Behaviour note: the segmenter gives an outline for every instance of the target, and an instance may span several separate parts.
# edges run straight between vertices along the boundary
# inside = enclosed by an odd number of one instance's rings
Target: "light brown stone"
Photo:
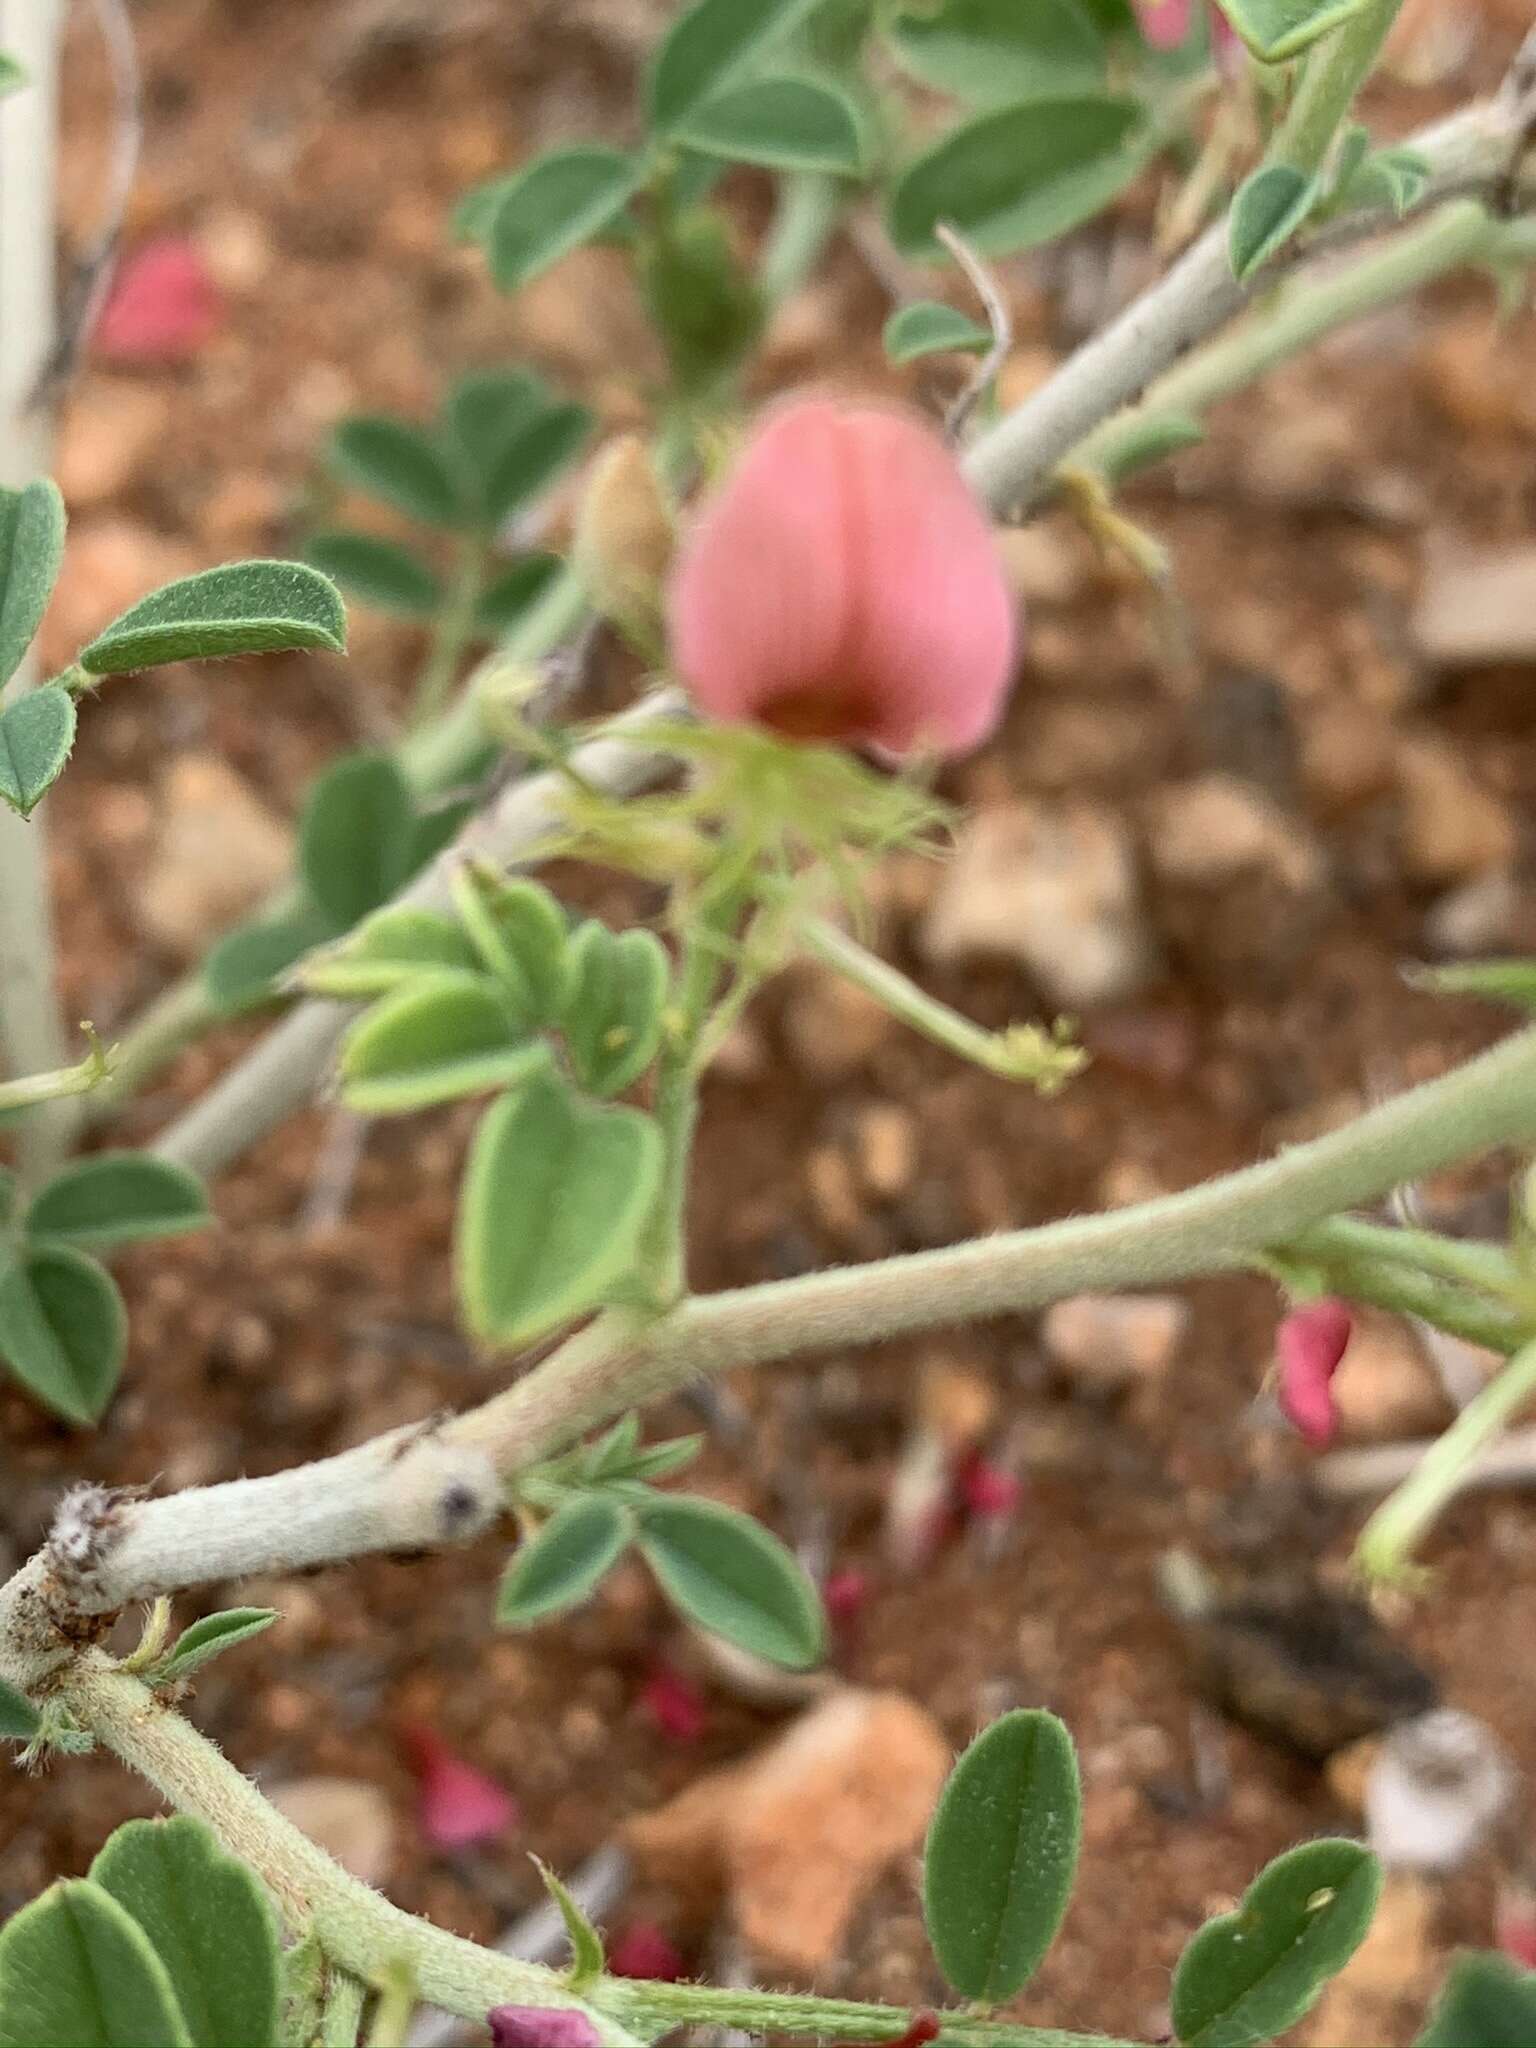
[[[163,385],[100,376],[89,379],[64,411],[53,472],[71,512],[92,509],[126,489],[142,475],[162,445],[171,419],[171,395]]]
[[[158,827],[153,851],[133,890],[136,913],[144,930],[166,949],[188,958],[200,951],[209,938],[244,917],[286,877],[291,861],[291,832],[235,772],[215,756],[191,753],[174,761],[161,782]]]
[[[1045,1312],[1040,1333],[1047,1352],[1072,1380],[1088,1389],[1110,1390],[1162,1377],[1172,1362],[1189,1324],[1189,1306],[1172,1295],[1110,1295],[1086,1294],[1058,1301]]]
[[[1321,879],[1322,855],[1309,835],[1258,789],[1232,776],[1215,773],[1165,787],[1155,795],[1148,809],[1148,849],[1153,864],[1166,881],[1196,886],[1220,884],[1245,873],[1269,873],[1293,890],[1309,889]]]
[[[357,1878],[371,1885],[381,1885],[389,1877],[395,1860],[396,1828],[394,1812],[381,1791],[372,1783],[338,1777],[316,1776],[292,1780],[267,1789],[267,1796],[280,1813]]]
[[[1518,847],[1514,822],[1504,804],[1477,782],[1459,752],[1439,737],[1425,734],[1405,738],[1398,747],[1397,772],[1402,804],[1401,835],[1404,864],[1416,880],[1451,885],[1511,865]]]

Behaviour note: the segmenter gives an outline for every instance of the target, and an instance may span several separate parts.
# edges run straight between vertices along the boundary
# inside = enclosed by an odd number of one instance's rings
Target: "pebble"
[[[1441,1707],[1390,1730],[1366,1779],[1364,1798],[1367,1842],[1389,1868],[1441,1873],[1459,1867],[1477,1850],[1499,1819],[1508,1814],[1516,1788],[1516,1771],[1491,1730],[1472,1714]]]
[[[829,971],[808,966],[797,973],[783,1012],[783,1030],[790,1049],[802,1071],[826,1082],[843,1081],[874,1057],[896,1025],[890,1013],[865,991]]]
[[[1218,772],[1165,786],[1151,799],[1147,815],[1148,850],[1153,864],[1165,882],[1196,886],[1219,885],[1247,872],[1268,873],[1298,893],[1315,887],[1322,878],[1322,856],[1312,836],[1258,789],[1230,775]]]
[[[1190,1313],[1187,1304],[1176,1296],[1086,1294],[1058,1301],[1045,1312],[1041,1325],[1042,1342],[1053,1360],[1078,1386],[1091,1391],[1111,1391],[1161,1377],[1171,1364],[1187,1331]]]
[[[201,951],[208,939],[245,916],[286,877],[291,861],[290,830],[229,766],[212,754],[186,754],[172,762],[161,783],[159,827],[150,860],[132,888],[139,921],[152,938],[176,955],[189,958]]]
[[[94,509],[135,483],[160,449],[171,420],[171,394],[163,385],[101,376],[89,378],[64,411],[53,472],[71,513]]]
[[[1154,951],[1142,909],[1133,852],[1125,828],[1110,810],[1086,802],[1019,801],[983,810],[960,828],[953,857],[920,930],[920,946],[928,960],[943,964],[996,955],[1018,962],[1036,978],[1049,1002],[1075,1008],[1121,999],[1141,987],[1153,971]]]
[[[395,1859],[396,1823],[392,1807],[378,1787],[370,1782],[327,1776],[299,1778],[264,1789],[269,1800],[289,1821],[357,1878],[370,1885],[382,1885],[389,1876]]]
[[[1404,864],[1415,880],[1447,886],[1511,866],[1517,851],[1516,827],[1505,805],[1476,781],[1462,756],[1452,745],[1436,736],[1424,734],[1403,737],[1397,750],[1397,776],[1401,799],[1401,847]]]
[[[1308,711],[1301,730],[1301,776],[1308,794],[1321,805],[1342,810],[1384,794],[1393,784],[1393,721],[1381,708],[1348,698],[1329,698]]]
[[[1436,956],[1465,958],[1507,950],[1516,945],[1515,930],[1521,897],[1511,871],[1499,867],[1456,886],[1437,899],[1426,912],[1423,929],[1426,950]]]
[[[1432,539],[1428,549],[1422,586],[1411,620],[1412,639],[1423,657],[1439,667],[1452,668],[1499,662],[1536,660],[1536,542],[1488,548],[1470,548]]]
[[[1417,2031],[1432,1984],[1444,1964],[1432,1937],[1437,1899],[1431,1885],[1418,1875],[1397,1869],[1388,1873],[1365,1939],[1342,1969],[1328,1984],[1301,2034],[1302,2048],[1359,2048],[1362,2043],[1401,2039],[1404,2017]]]
[[[1093,578],[1095,565],[1083,536],[1055,520],[998,530],[996,540],[1009,580],[1018,596],[1029,601],[1064,605],[1081,594]]]
[[[917,1171],[919,1135],[917,1122],[908,1110],[896,1103],[870,1103],[858,1112],[856,1140],[859,1171],[867,1190],[885,1201],[897,1198],[909,1187]]]

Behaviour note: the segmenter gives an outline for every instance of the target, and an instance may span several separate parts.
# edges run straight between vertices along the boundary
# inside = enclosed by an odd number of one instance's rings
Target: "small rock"
[[[1067,1298],[1052,1305],[1042,1318],[1041,1335],[1046,1350],[1076,1384],[1093,1391],[1110,1391],[1161,1376],[1169,1367],[1187,1330],[1190,1309],[1180,1298],[1166,1295],[1088,1295]]]
[[[1054,522],[1036,522],[1026,526],[1000,529],[996,539],[1008,577],[1018,595],[1028,601],[1063,604],[1083,593],[1095,572],[1092,558],[1081,535]]]
[[[1142,912],[1132,850],[1124,828],[1111,812],[1090,803],[1017,802],[983,810],[961,828],[953,857],[919,934],[924,955],[938,964],[995,954],[1018,961],[1035,976],[1050,1001],[1074,1008],[1125,997],[1143,984],[1151,972],[1153,951]]]
[[[1518,847],[1514,823],[1504,804],[1475,780],[1459,752],[1439,737],[1420,735],[1403,739],[1398,748],[1397,773],[1402,802],[1401,832],[1404,863],[1415,880],[1442,885],[1466,881],[1512,865]]]
[[[1308,793],[1320,804],[1341,810],[1381,795],[1393,785],[1393,721],[1379,708],[1346,698],[1329,699],[1310,709],[1302,725],[1302,777]]]
[[[975,1368],[941,1357],[926,1360],[919,1375],[917,1391],[917,1413],[920,1430],[938,1440],[952,1459],[973,1448],[991,1428],[997,1416],[998,1398],[994,1382]]]
[[[1148,811],[1148,849],[1156,870],[1167,882],[1197,886],[1217,885],[1254,870],[1271,874],[1294,892],[1315,888],[1322,875],[1322,857],[1311,836],[1257,789],[1228,774],[1214,773],[1165,787],[1154,796]]]
[[[135,482],[151,456],[157,453],[171,421],[171,393],[161,385],[101,377],[89,379],[65,409],[54,468],[55,478],[72,512],[92,509]]]
[[[1356,1313],[1352,1335],[1329,1387],[1342,1439],[1358,1443],[1393,1441],[1436,1433],[1445,1427],[1453,1413],[1438,1374],[1407,1325],[1394,1317],[1362,1311]]]
[[[1049,700],[1032,709],[1028,749],[1018,764],[1018,773],[1030,789],[1082,793],[1086,784],[1111,782],[1135,772],[1145,774],[1148,762],[1149,735],[1144,710],[1137,706],[1066,700]]]
[[[629,1824],[626,1839],[649,1878],[690,1888],[696,1901],[723,1886],[737,1930],[761,1967],[813,1975],[837,1963],[855,1908],[889,1865],[919,1848],[952,1759],[949,1745],[931,1715],[901,1694],[839,1688],[804,1713],[778,1739],[740,1766],[701,1779],[666,1807]]]
[[[844,1080],[873,1057],[894,1027],[894,1019],[883,1006],[857,986],[828,971],[807,967],[796,976],[783,1013],[783,1031],[797,1063],[805,1073],[829,1083]]]
[[[909,1187],[917,1168],[918,1130],[911,1113],[897,1103],[871,1103],[859,1112],[856,1135],[859,1170],[869,1192],[885,1200],[895,1199]]]
[[[1440,667],[1453,667],[1536,659],[1536,543],[1475,549],[1443,544],[1429,549],[1421,592],[1412,617],[1412,634],[1422,656]]]
[[[133,892],[139,922],[157,942],[184,958],[199,953],[209,938],[242,918],[286,877],[291,859],[291,833],[236,773],[215,756],[191,753],[175,760],[162,780],[160,824],[154,851]]]
[[[1507,869],[1493,869],[1451,889],[1431,905],[1423,921],[1426,950],[1438,956],[1471,957],[1509,949],[1515,944],[1514,931],[1521,899],[1512,875]]]
[[[1432,1939],[1436,1902],[1432,1887],[1417,1874],[1389,1870],[1365,1939],[1341,1971],[1330,1980],[1300,2037],[1304,2048],[1360,2048],[1361,2043],[1403,2039],[1405,2023],[1416,2032],[1431,1986],[1443,1963]]]
[[[864,1218],[851,1163],[838,1147],[828,1144],[815,1147],[806,1162],[806,1178],[817,1220],[833,1237],[846,1238],[858,1235]]]
[[[337,1777],[317,1776],[292,1780],[267,1789],[267,1797],[283,1815],[355,1877],[371,1885],[382,1885],[390,1874],[395,1856],[396,1824],[393,1812],[382,1792],[371,1783]]]
[[[1516,1787],[1515,1770],[1491,1730],[1475,1717],[1453,1708],[1439,1708],[1400,1725],[1389,1733],[1367,1777],[1364,1800],[1367,1842],[1389,1868],[1439,1872],[1455,1869],[1476,1851],[1496,1823],[1508,1813]]]

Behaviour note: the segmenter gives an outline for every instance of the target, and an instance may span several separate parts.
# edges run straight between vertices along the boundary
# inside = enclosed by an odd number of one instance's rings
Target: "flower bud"
[[[578,512],[573,551],[578,572],[596,610],[648,650],[659,642],[663,585],[673,557],[675,537],[671,513],[646,446],[638,435],[625,434],[610,442],[595,459]]]
[[[1286,1418],[1313,1449],[1324,1449],[1332,1440],[1338,1423],[1330,1383],[1345,1353],[1353,1328],[1350,1307],[1338,1297],[1323,1297],[1296,1308],[1283,1318],[1276,1335],[1279,1405]]]
[[[587,2014],[573,2009],[505,2005],[493,2009],[486,2015],[494,2048],[600,2048],[601,2038],[593,2021]]]

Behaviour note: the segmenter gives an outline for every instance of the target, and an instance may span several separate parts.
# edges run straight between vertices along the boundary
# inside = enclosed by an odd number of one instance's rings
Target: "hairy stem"
[[[84,1094],[99,1086],[108,1069],[105,1057],[100,1051],[94,1050],[76,1066],[0,1083],[0,1118],[45,1104]]]

